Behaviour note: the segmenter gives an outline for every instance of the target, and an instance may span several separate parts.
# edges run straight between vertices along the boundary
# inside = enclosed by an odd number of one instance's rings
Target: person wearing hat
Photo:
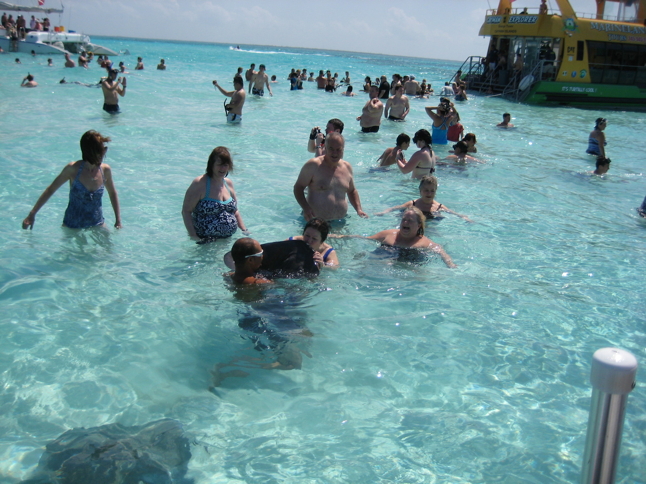
[[[101,84],[104,96],[104,101],[103,110],[111,114],[116,114],[120,112],[118,104],[118,96],[125,96],[126,84],[126,78],[124,77],[117,79],[118,70],[114,69],[110,69],[107,78]]]
[[[415,152],[407,162],[401,159],[397,159],[397,164],[401,172],[405,174],[412,172],[412,178],[416,179],[420,179],[427,175],[431,175],[435,170],[436,158],[432,150],[432,137],[428,130],[421,129],[416,132],[412,141],[420,150]]]
[[[597,118],[595,121],[595,126],[593,130],[589,135],[588,146],[586,153],[593,155],[605,157],[605,147],[607,144],[605,136],[603,132],[607,125],[607,120],[604,118]]]

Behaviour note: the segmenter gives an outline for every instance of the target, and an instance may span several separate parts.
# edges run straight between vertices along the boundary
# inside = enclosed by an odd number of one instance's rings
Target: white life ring
[[[523,91],[530,87],[534,81],[534,78],[531,74],[526,76],[520,81],[519,86],[519,90]]]

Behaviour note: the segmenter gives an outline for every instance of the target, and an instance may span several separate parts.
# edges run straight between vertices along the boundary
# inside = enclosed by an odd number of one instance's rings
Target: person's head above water
[[[229,150],[225,147],[219,146],[214,148],[209,157],[207,163],[206,174],[209,178],[213,178],[214,174],[214,167],[216,164],[223,165],[227,165],[228,169],[227,171],[232,172],[234,168],[232,159]]]
[[[246,237],[237,240],[233,245],[231,251],[231,256],[237,268],[246,265],[250,263],[254,266],[260,267],[263,257],[263,251],[259,242],[251,238]]]
[[[344,124],[340,119],[336,118],[331,118],[328,122],[326,126],[326,134],[333,133],[331,132],[336,132],[340,134],[342,133],[344,128]]]
[[[98,131],[90,130],[83,134],[80,140],[80,145],[82,153],[82,159],[87,162],[93,165],[99,165],[101,164],[107,150],[105,143],[112,141],[109,137],[104,137]]]
[[[327,238],[329,233],[330,227],[327,221],[317,218],[312,218],[305,226],[302,235],[303,239],[302,240],[308,244],[313,251],[318,251]]]
[[[412,141],[416,144],[420,141],[421,141],[425,142],[427,146],[431,146],[432,144],[432,137],[429,131],[425,129],[419,129],[415,134]]]
[[[454,150],[456,154],[466,154],[468,151],[468,147],[467,143],[463,141],[460,141],[453,145],[453,150]]]
[[[595,173],[601,174],[605,173],[609,170],[609,166],[611,162],[612,161],[608,158],[601,155],[600,154],[597,158],[596,163],[596,168]]]
[[[432,188],[436,191],[438,187],[438,180],[435,176],[431,175],[425,175],[420,181],[419,188],[420,192],[423,188],[428,187]]]
[[[595,119],[595,129],[602,129],[602,126],[604,129],[607,124],[607,119],[605,118],[600,118],[602,117]]]
[[[413,236],[424,236],[426,218],[420,209],[416,207],[411,207],[406,209],[402,214],[400,225],[400,231],[407,228],[409,223],[416,224],[417,228],[415,231],[413,226],[412,228]]]
[[[404,144],[408,145],[407,148],[410,144],[410,138],[407,134],[403,133],[402,133],[397,137],[396,141],[396,145],[401,148]]]
[[[476,135],[473,133],[468,133],[463,137],[462,141],[466,142],[467,144],[472,141],[474,146],[477,142]]]

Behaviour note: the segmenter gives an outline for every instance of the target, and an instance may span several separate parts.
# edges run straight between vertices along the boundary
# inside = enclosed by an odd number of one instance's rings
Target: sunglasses
[[[259,257],[263,256],[263,252],[265,252],[261,250],[261,251],[255,254],[253,254],[245,256],[245,259],[252,257]]]

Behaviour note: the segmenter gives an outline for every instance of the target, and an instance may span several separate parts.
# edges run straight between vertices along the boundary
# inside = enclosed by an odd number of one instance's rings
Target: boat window
[[[591,82],[595,83],[629,85],[636,85],[642,88],[646,87],[646,45],[588,41],[587,45]]]
[[[583,41],[577,41],[577,61],[583,61],[584,59],[584,48],[585,42]]]

